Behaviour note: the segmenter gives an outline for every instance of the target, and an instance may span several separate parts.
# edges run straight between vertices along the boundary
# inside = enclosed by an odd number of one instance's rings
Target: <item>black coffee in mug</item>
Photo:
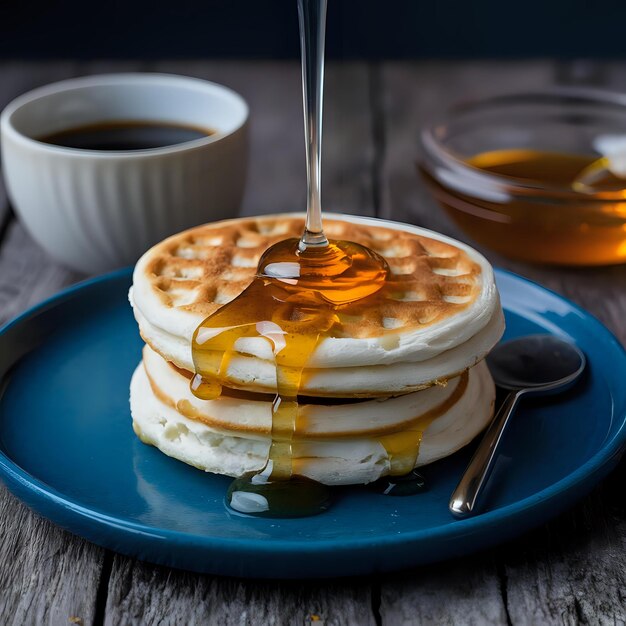
[[[140,150],[170,146],[210,136],[217,131],[183,124],[165,122],[133,120],[119,120],[93,123],[74,127],[37,138],[42,142],[63,147],[75,148],[92,150],[117,151]]]

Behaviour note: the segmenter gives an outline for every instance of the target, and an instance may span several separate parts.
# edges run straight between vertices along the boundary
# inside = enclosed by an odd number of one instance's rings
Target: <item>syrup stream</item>
[[[235,479],[229,488],[226,500],[232,510],[257,516],[296,517],[320,513],[329,507],[329,492],[326,486],[299,475],[294,447],[300,433],[298,397],[304,385],[307,362],[321,339],[341,332],[341,311],[349,314],[351,304],[370,297],[377,298],[389,274],[387,263],[380,255],[356,243],[344,241],[328,241],[323,231],[320,193],[323,83],[326,0],[298,0],[302,61],[302,74],[307,176],[307,216],[302,238],[282,241],[269,248],[260,258],[255,279],[240,295],[203,321],[194,334],[192,349],[196,373],[191,382],[191,390],[197,397],[208,400],[218,397],[229,380],[231,366],[240,356],[237,343],[261,337],[270,343],[275,361],[277,394],[272,405],[271,440],[266,464],[260,471]],[[405,473],[413,468],[421,439],[421,428],[408,436],[394,435],[380,438],[379,443],[388,451],[392,473]],[[372,300],[370,306],[377,307],[377,300]]]
[[[305,229],[300,242],[300,250],[304,251],[308,246],[328,246],[328,241],[323,231],[321,207],[321,158],[323,107],[324,61],[325,31],[327,0],[298,0],[301,53],[303,103],[307,176],[307,211]]]

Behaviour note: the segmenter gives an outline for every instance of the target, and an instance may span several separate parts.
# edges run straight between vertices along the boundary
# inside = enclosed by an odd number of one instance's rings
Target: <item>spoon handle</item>
[[[449,503],[449,509],[454,516],[460,518],[470,516],[476,512],[476,503],[486,483],[493,468],[497,450],[510,417],[514,411],[522,394],[518,391],[509,393],[490,424],[456,488],[453,493]]]

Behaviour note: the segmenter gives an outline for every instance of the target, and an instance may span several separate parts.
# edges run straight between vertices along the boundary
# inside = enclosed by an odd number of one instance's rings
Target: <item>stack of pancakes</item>
[[[294,472],[328,484],[365,484],[387,474],[398,475],[451,454],[472,440],[491,419],[495,392],[493,382],[483,359],[502,336],[504,321],[492,270],[487,260],[470,247],[433,232],[404,224],[347,216],[333,216],[324,222],[327,237],[354,241],[375,250],[387,260],[392,273],[372,305],[367,300],[344,316],[339,309],[340,331],[322,339],[309,358],[302,379],[300,404],[292,448]],[[302,234],[304,220],[300,214],[236,219],[197,227],[167,239],[149,250],[136,265],[130,299],[144,342],[143,358],[131,381],[131,408],[136,435],[168,455],[207,471],[234,476],[261,470],[266,464],[271,443],[272,405],[276,391],[276,368],[271,344],[262,337],[240,339],[229,362],[222,395],[214,400],[199,400],[188,388],[194,372],[191,348],[193,333],[205,318],[239,295],[253,279],[260,255],[273,243]],[[420,446],[417,458],[400,452],[403,440]]]

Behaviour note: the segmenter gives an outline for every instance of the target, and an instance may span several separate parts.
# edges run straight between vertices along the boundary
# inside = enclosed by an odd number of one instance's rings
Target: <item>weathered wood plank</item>
[[[323,181],[323,210],[342,212],[361,215],[375,215],[373,180],[372,175],[375,162],[375,146],[372,135],[373,115],[370,99],[370,84],[368,67],[361,63],[337,64],[330,64],[326,73],[323,155],[324,162]]]
[[[514,543],[504,553],[504,569],[506,577],[508,610],[514,623],[571,624],[626,624],[626,599],[623,590],[626,585],[626,506],[616,494],[622,493],[626,473],[626,463],[622,462],[616,471],[586,499],[569,513]],[[550,269],[516,264],[513,269],[543,283],[577,302],[600,318],[626,346],[626,266],[580,269]],[[558,83],[607,87],[623,91],[626,86],[626,64],[619,62],[575,61],[559,64],[556,75]]]
[[[0,75],[2,79],[0,86],[0,108],[4,108],[14,98],[31,89],[53,82],[76,76],[78,72],[78,64],[73,61],[36,62],[30,61],[12,60],[8,61],[0,61]]]
[[[0,487],[0,623],[5,624],[48,624],[53,625],[73,623],[92,624],[96,615],[98,585],[102,568],[103,550],[74,537],[35,515],[11,496],[4,487]],[[77,276],[56,265],[34,243],[18,222],[11,220],[3,234],[0,249],[0,324],[75,280]],[[10,100],[24,91],[46,83],[75,75],[77,71],[75,63],[37,64],[13,62],[0,64],[0,105],[4,106]],[[3,195],[0,200],[5,212],[6,201]]]
[[[336,582],[331,584],[248,581],[202,576],[149,565],[116,556],[109,588],[105,621],[106,625],[177,624],[183,625],[202,624],[244,625],[263,624],[293,624],[374,625],[369,585],[365,583]]]
[[[68,285],[79,280],[81,276],[55,263],[42,249],[37,246],[18,221],[13,220],[8,226],[4,244],[0,248],[0,324],[14,317],[29,307],[52,295]]]
[[[437,120],[448,107],[461,100],[480,98],[507,90],[521,90],[540,87],[551,83],[553,75],[552,63],[547,62],[432,62],[418,63],[384,63],[375,83],[375,94],[379,97],[380,114],[384,116],[383,129],[386,149],[382,159],[381,208],[383,215],[394,219],[413,223],[458,237],[462,235],[432,200],[430,194],[417,175],[416,164],[419,157],[419,133],[424,126]]]
[[[304,210],[306,202],[306,178],[304,147],[302,101],[299,64],[294,62],[191,62],[178,61],[153,64],[150,69],[198,77],[226,85],[241,94],[250,105],[250,151],[248,180],[242,208],[243,215]],[[325,210],[372,215],[374,211],[370,172],[374,156],[374,147],[370,137],[371,115],[368,95],[369,85],[367,67],[361,63],[329,64],[326,71],[323,154],[322,197]]]
[[[477,626],[507,624],[506,608],[501,593],[501,584],[494,562],[487,556],[453,561],[421,568],[415,571],[386,577],[382,587],[380,611],[382,623],[397,626],[427,625],[434,624],[441,626],[472,625]]]
[[[30,623],[54,625],[67,622],[70,617],[82,618],[86,624],[93,622],[103,551],[72,536],[33,514],[10,495],[5,488],[0,487],[0,622],[8,624],[21,624]],[[9,226],[0,253],[0,320],[4,321],[55,292],[75,279],[74,275],[50,262],[47,256],[33,242],[19,223],[13,221]]]
[[[87,625],[94,623],[97,589],[100,576],[103,550],[82,540],[78,540],[59,528],[33,514],[0,487],[0,623],[7,626],[19,626],[30,624],[57,626],[73,622]]]
[[[544,528],[511,543],[496,552],[497,568],[489,556],[453,562],[386,579],[381,591],[380,612],[383,623],[471,623],[471,617],[492,623],[506,623],[506,610],[512,623],[624,623],[625,509],[610,496],[620,491],[625,475],[623,467],[579,507]],[[452,98],[483,93],[485,82],[502,91],[508,83],[520,89],[551,81],[551,63],[488,64],[386,64],[371,89],[383,120],[371,119],[366,71],[363,66],[329,69],[325,136],[324,204],[328,209],[367,214],[373,212],[373,172],[377,161],[369,130],[385,131],[377,146],[385,148],[378,177],[381,208],[388,215],[459,235],[418,182],[414,168],[417,128]],[[106,608],[106,623],[309,623],[314,614],[329,623],[373,623],[371,588],[366,581],[296,585],[234,581],[177,572],[115,556]],[[96,613],[96,595],[103,551],[75,538],[31,514],[4,491],[0,492],[0,576],[0,623],[65,623],[73,615],[90,624]],[[305,180],[298,67],[267,63],[176,63],[146,67],[200,76],[228,84],[245,96],[252,108],[251,171],[243,210],[245,214],[303,209]],[[0,315],[4,320],[77,278],[49,261],[18,224],[11,224],[0,252]],[[550,270],[509,262],[489,254],[494,263],[507,266],[561,292],[593,311],[626,343],[624,286],[626,268],[587,270]],[[0,67],[0,102],[4,103],[25,89],[72,74],[136,69],[135,64],[48,65],[16,64],[8,70],[12,87],[7,92],[2,79],[6,66]],[[624,76],[612,64],[608,76]],[[506,606],[499,593],[504,584]]]
[[[626,265],[600,268],[549,268],[529,265],[511,261],[490,252],[490,260],[500,267],[504,267],[538,282],[562,294],[588,310],[597,317],[615,334],[622,344],[626,345],[626,325],[624,321],[626,313]]]
[[[626,524],[625,507],[616,495],[622,492],[626,473],[624,464],[599,488],[572,511],[502,550],[506,580],[508,610],[513,624],[626,624],[626,600],[624,593],[626,582],[625,556],[626,552]]]
[[[381,135],[379,139],[382,150],[379,175],[381,216],[414,223],[464,239],[462,235],[435,204],[417,174],[416,165],[419,155],[418,139],[421,128],[441,114],[445,108],[458,100],[481,95],[493,85],[495,89],[505,89],[507,84],[521,88],[550,80],[551,69],[548,63],[523,63],[515,65],[483,62],[463,63],[428,62],[424,63],[389,63],[375,69],[374,96]],[[506,608],[501,594],[499,576],[495,563],[487,558],[465,561],[455,561],[433,568],[424,568],[402,578],[399,593],[397,583],[385,581],[381,589],[381,615],[383,622],[407,624],[506,623]]]
[[[513,624],[590,623],[623,623],[626,604],[622,591],[626,557],[624,548],[625,518],[623,507],[616,507],[614,495],[623,483],[625,472],[623,463],[609,480],[576,508],[545,527],[512,542],[494,552],[497,568],[490,564],[478,565],[474,578],[493,580],[499,571],[509,619]],[[567,83],[600,84],[621,75],[616,65],[578,64],[565,66],[546,63],[502,64],[498,63],[385,64],[378,80],[382,95],[386,152],[382,168],[382,212],[395,218],[420,224],[462,239],[467,239],[437,205],[415,173],[415,161],[418,156],[417,137],[420,127],[437,116],[442,108],[459,99],[480,96],[487,92],[541,87],[557,79]],[[517,272],[564,294],[595,314],[626,344],[626,267],[577,269],[549,268],[514,262],[481,249],[494,264]],[[457,610],[457,568],[463,568],[463,562],[451,562],[437,580],[435,596],[440,602],[438,619],[444,623],[466,623]],[[388,599],[396,597],[392,585],[385,584],[382,589],[381,611],[382,619],[421,610],[419,597],[410,593],[400,595],[395,613],[390,611]],[[480,583],[468,593],[476,599],[468,608],[475,610],[483,589]],[[420,584],[419,571],[408,585],[411,590]],[[497,599],[493,597],[486,602],[492,609]]]

